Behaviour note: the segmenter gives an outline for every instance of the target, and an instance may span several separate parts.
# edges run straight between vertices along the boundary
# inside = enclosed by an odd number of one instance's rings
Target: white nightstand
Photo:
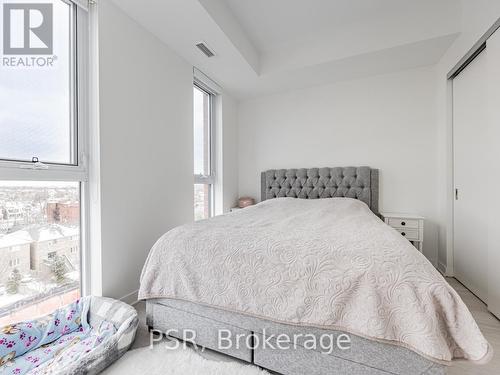
[[[385,223],[392,227],[402,234],[406,238],[422,253],[423,248],[424,228],[424,217],[418,215],[402,213],[398,213],[382,212],[381,215]]]

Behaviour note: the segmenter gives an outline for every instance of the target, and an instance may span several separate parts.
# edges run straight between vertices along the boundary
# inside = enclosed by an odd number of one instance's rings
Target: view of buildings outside
[[[60,182],[0,181],[0,326],[47,313],[78,298],[80,293],[80,192],[79,183]]]
[[[194,219],[199,220],[208,218],[210,215],[210,200],[209,196],[211,188],[211,185],[205,184],[194,184]]]

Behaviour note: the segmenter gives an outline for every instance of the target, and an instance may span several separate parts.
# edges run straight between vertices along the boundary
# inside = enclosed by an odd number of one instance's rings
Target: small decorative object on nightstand
[[[242,197],[238,199],[238,207],[240,208],[244,208],[255,204],[255,200],[253,198],[249,197]]]
[[[255,200],[253,198],[249,197],[242,197],[238,199],[238,206],[236,207],[230,208],[230,212],[234,212],[241,209],[248,207],[255,204]]]
[[[408,239],[421,253],[423,249],[424,219],[422,216],[412,214],[383,212],[381,215],[385,223],[395,229]]]

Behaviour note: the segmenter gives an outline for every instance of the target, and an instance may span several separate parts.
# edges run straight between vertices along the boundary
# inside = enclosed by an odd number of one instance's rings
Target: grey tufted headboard
[[[374,213],[378,215],[378,207],[379,171],[366,166],[354,167],[284,169],[270,170],[261,173],[261,201],[279,197],[291,197],[309,199],[340,197],[345,197],[358,199],[366,203]]]

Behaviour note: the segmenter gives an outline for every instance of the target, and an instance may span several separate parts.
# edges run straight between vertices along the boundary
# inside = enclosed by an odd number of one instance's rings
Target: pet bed
[[[82,298],[43,317],[6,326],[0,329],[0,374],[18,375],[27,374],[97,374],[114,362],[128,350],[134,340],[138,324],[138,318],[136,310],[132,307],[122,302],[108,298],[90,296]]]

